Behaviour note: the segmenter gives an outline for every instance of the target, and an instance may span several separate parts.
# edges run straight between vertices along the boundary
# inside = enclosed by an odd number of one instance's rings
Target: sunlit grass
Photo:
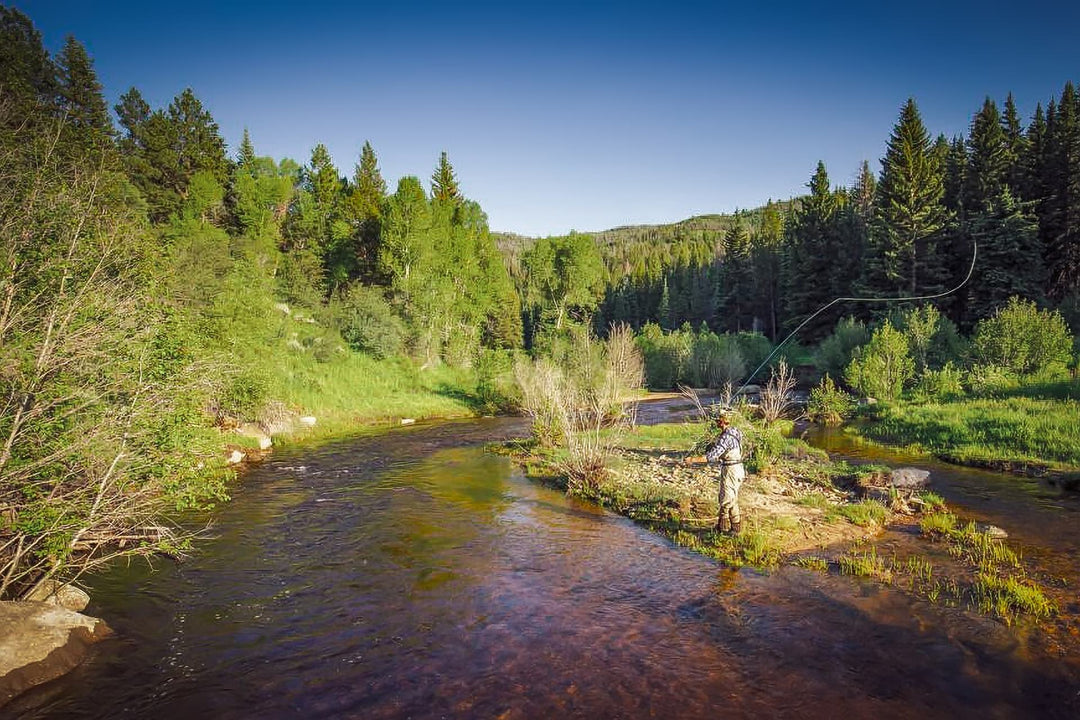
[[[839,506],[838,510],[839,514],[853,524],[863,527],[879,526],[884,525],[889,513],[888,509],[879,502],[872,500],[866,500],[861,502]]]
[[[1054,469],[1074,469],[1080,467],[1080,400],[1080,385],[1064,382],[1052,385],[1053,391],[1030,397],[1016,395],[997,398],[977,398],[944,403],[895,404],[875,411],[873,418],[858,430],[872,439],[915,446],[932,453],[961,463],[993,465],[1046,465]]]
[[[319,362],[309,355],[288,349],[282,351],[275,367],[270,394],[295,412],[316,417],[316,427],[302,433],[302,437],[323,437],[353,431],[362,425],[408,418],[412,419],[459,417],[474,414],[468,395],[476,383],[471,372],[442,366],[423,370],[407,359],[377,360],[365,355],[349,351],[339,353],[325,362]]]

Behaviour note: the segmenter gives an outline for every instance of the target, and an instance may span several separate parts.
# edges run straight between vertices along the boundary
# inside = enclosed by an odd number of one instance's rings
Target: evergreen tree
[[[784,278],[787,323],[791,326],[799,324],[809,315],[835,297],[834,289],[840,284],[837,265],[840,260],[837,223],[838,197],[831,191],[829,179],[824,163],[820,161],[807,186],[811,194],[804,199],[788,225],[787,251],[784,258]],[[805,330],[807,337],[815,339],[825,334],[835,321],[827,312],[814,320]]]
[[[718,305],[718,320],[728,331],[737,332],[753,329],[752,302],[752,293],[755,281],[752,276],[750,236],[742,220],[737,220],[730,227],[724,237],[724,252],[721,276],[722,293]]]
[[[365,142],[361,154],[360,160],[355,169],[353,181],[347,200],[347,210],[355,229],[352,251],[355,260],[358,276],[369,283],[378,280],[377,265],[381,227],[381,208],[386,195],[386,184],[379,170],[376,154],[369,142]]]
[[[752,257],[753,275],[755,279],[753,302],[753,317],[763,319],[764,332],[775,341],[779,332],[781,292],[781,256],[784,230],[783,219],[775,203],[769,200],[761,213],[756,231],[752,240]],[[707,322],[712,318],[706,316],[700,317],[694,316],[694,323]]]
[[[1027,152],[1027,142],[1012,93],[1009,93],[1006,100],[1005,109],[1002,119],[1002,127],[1005,137],[1007,148],[1007,166],[1006,181],[1009,186],[1014,197],[1018,199],[1022,197],[1025,189],[1025,174],[1024,162]]]
[[[448,154],[444,150],[440,155],[439,163],[432,176],[432,199],[443,202],[452,202],[460,200],[460,192],[457,179],[453,169],[448,159]]]
[[[59,91],[56,68],[43,46],[40,35],[28,17],[16,9],[0,6],[0,88],[15,106],[7,119],[10,127],[15,127],[29,117],[47,113],[56,107]]]
[[[968,149],[968,163],[965,185],[965,205],[968,213],[981,212],[994,199],[999,198],[1007,183],[1010,171],[1010,149],[1001,118],[995,104],[990,98],[986,98],[982,108],[973,119],[967,143]]]
[[[1057,301],[1080,289],[1080,101],[1073,84],[1068,82],[1055,109],[1052,104],[1047,113],[1047,124],[1045,158],[1042,169],[1043,198],[1041,203],[1040,232],[1044,245],[1049,284],[1049,295]]]
[[[133,88],[122,97],[116,109],[125,132],[120,144],[127,165],[129,177],[147,200],[151,218],[156,221],[163,221],[182,207],[190,182],[195,173],[204,172],[223,188],[229,180],[229,166],[224,143],[216,123],[189,87],[179,94],[165,111],[151,111],[137,90]]]
[[[670,331],[674,326],[672,320],[669,285],[666,277],[663,282],[663,287],[656,314],[657,320],[662,329]]]
[[[975,272],[976,282],[971,283],[968,289],[963,327],[969,329],[974,327],[977,321],[990,316],[1013,296],[1018,296],[1031,300],[1042,301],[1045,278],[1037,222],[1012,196],[1008,185],[1003,185],[997,198],[991,200],[968,220],[969,234],[978,244],[978,257]]]
[[[255,151],[248,129],[245,127],[243,131],[242,139],[239,147],[236,162],[238,169],[250,174],[255,173],[256,163],[256,156]]]
[[[107,106],[102,93],[102,88],[84,47],[73,36],[68,36],[65,45],[58,58],[61,106],[66,115],[66,121],[80,139],[92,145],[99,145],[109,142],[114,134],[114,130]]]
[[[940,235],[947,221],[947,213],[941,201],[944,192],[942,170],[914,100],[910,98],[902,109],[887,146],[886,156],[882,161],[883,168],[862,282],[865,294],[880,295],[893,293],[897,296],[923,295],[942,291],[946,269],[941,265],[938,253]]]

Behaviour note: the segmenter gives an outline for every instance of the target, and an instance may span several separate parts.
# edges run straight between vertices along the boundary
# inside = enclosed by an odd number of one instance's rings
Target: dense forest
[[[182,89],[166,107],[152,108],[134,87],[110,110],[86,49],[73,37],[51,57],[31,21],[17,10],[0,7],[0,518],[0,597],[21,592],[29,580],[57,570],[68,556],[128,535],[161,549],[176,539],[154,522],[162,497],[181,507],[203,506],[225,497],[220,428],[279,415],[355,405],[378,377],[419,377],[458,368],[469,374],[464,391],[450,380],[440,392],[484,399],[516,353],[550,353],[561,337],[584,328],[602,336],[618,322],[640,331],[644,347],[687,325],[699,333],[739,333],[746,355],[755,357],[835,296],[935,295],[962,283],[978,243],[973,281],[934,303],[964,333],[1018,296],[1060,310],[1076,329],[1080,310],[1080,99],[1071,83],[1023,123],[1010,95],[1002,110],[990,99],[974,114],[967,137],[932,137],[911,99],[902,108],[877,174],[864,162],[852,187],[833,187],[823,163],[812,171],[805,196],[727,215],[693,218],[676,224],[534,239],[491,232],[481,206],[465,196],[446,152],[438,156],[429,181],[403,176],[390,191],[368,142],[346,177],[321,143],[304,162],[262,156],[247,131],[231,154],[214,118],[192,89]],[[799,342],[823,341],[845,315],[868,322],[897,309],[887,303],[838,305],[804,327]]]

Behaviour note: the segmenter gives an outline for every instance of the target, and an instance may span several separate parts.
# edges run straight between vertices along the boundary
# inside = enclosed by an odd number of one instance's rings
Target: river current
[[[244,475],[193,556],[181,562],[162,560],[113,567],[86,581],[93,599],[87,613],[104,618],[117,633],[73,673],[19,698],[0,713],[24,718],[137,718],[195,720],[226,718],[401,718],[1080,717],[1080,668],[1077,657],[1057,656],[1028,641],[1032,632],[957,609],[937,607],[881,585],[789,567],[767,575],[727,569],[677,547],[624,519],[524,478],[506,458],[484,452],[483,444],[524,433],[520,419],[489,419],[424,424],[310,449],[283,449]],[[1035,494],[1023,501],[1022,523],[1056,522],[1054,533],[1076,528],[1076,509]],[[972,490],[972,511],[1002,522],[1001,502]],[[1051,543],[1052,558],[1068,557],[1075,535]],[[963,494],[963,482],[953,481],[946,494]]]

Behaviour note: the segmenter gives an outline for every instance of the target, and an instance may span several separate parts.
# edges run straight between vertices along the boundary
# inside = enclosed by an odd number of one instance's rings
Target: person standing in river
[[[719,515],[716,527],[717,532],[737,534],[741,531],[741,516],[738,501],[738,494],[745,476],[745,470],[742,463],[742,434],[740,430],[732,426],[727,412],[721,411],[713,421],[720,434],[704,455],[706,462],[720,465],[719,480]]]

